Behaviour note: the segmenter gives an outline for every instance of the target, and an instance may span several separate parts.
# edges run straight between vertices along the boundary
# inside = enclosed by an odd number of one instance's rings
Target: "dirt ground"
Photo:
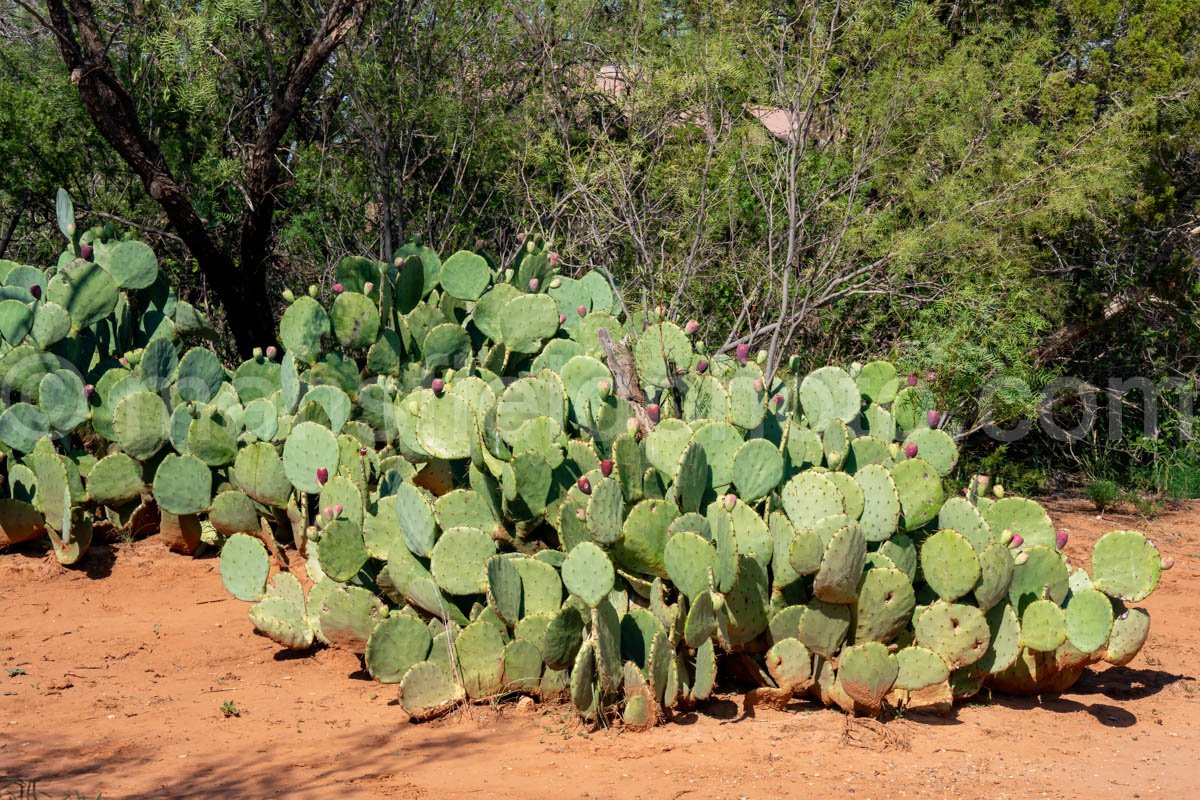
[[[245,604],[226,596],[213,558],[190,559],[169,554],[154,538],[94,552],[83,569],[64,570],[37,550],[0,555],[0,798],[18,797],[18,781],[36,783],[37,797],[172,798],[546,798],[749,799],[810,796],[831,791],[856,800],[879,798],[1200,798],[1200,689],[1196,682],[1200,641],[1200,503],[1177,507],[1152,522],[1110,513],[1102,521],[1080,501],[1054,501],[1050,513],[1071,535],[1067,555],[1085,565],[1094,538],[1112,528],[1144,529],[1177,564],[1146,604],[1154,617],[1150,641],[1128,668],[1095,668],[1062,697],[975,699],[947,719],[910,716],[880,725],[799,701],[785,712],[762,711],[742,719],[737,696],[727,695],[648,733],[585,729],[562,707],[475,706],[432,724],[410,725],[395,702],[396,689],[373,683],[353,654],[329,650],[297,656],[252,633]],[[241,715],[226,717],[220,709],[230,701]]]

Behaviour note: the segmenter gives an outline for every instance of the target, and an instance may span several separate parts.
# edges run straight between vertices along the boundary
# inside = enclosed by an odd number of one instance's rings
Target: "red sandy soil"
[[[754,798],[836,796],[844,798],[990,798],[1200,798],[1200,695],[1195,678],[1200,650],[1200,503],[1176,507],[1152,522],[1110,513],[1102,521],[1081,501],[1050,502],[1052,516],[1072,534],[1067,555],[1085,565],[1094,538],[1112,528],[1144,529],[1177,564],[1146,604],[1154,617],[1150,639],[1142,654],[1126,668],[1097,666],[1064,696],[975,698],[946,719],[913,715],[883,723],[857,719],[801,701],[781,712],[760,709],[743,719],[738,696],[729,694],[647,733],[586,729],[562,706],[475,706],[433,723],[410,724],[395,701],[396,689],[370,681],[357,656],[329,649],[297,656],[254,634],[244,604],[225,595],[215,559],[172,556],[155,538],[93,551],[82,569],[63,569],[38,550],[0,555],[0,798],[16,797],[15,780],[36,781],[38,797],[173,798],[555,798]],[[242,715],[226,718],[220,710],[230,700]]]

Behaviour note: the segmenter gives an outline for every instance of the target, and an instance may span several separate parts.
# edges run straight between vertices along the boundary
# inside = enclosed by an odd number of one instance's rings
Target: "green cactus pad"
[[[1121,614],[1114,620],[1104,656],[1104,660],[1112,665],[1123,666],[1131,662],[1146,641],[1149,632],[1150,614],[1143,608],[1131,608]]]
[[[257,538],[244,534],[236,534],[228,539],[221,548],[220,571],[224,586],[234,597],[242,601],[255,602],[263,598],[269,570],[269,561],[265,547]]]
[[[825,550],[825,546],[819,534],[814,530],[805,528],[796,530],[787,550],[788,565],[796,575],[807,575],[815,573],[820,569]]]
[[[885,404],[890,403],[894,400],[899,389],[900,380],[897,375],[895,367],[890,363],[885,361],[873,361],[863,366],[857,377],[856,383],[860,393],[870,402],[878,404]]]
[[[329,578],[341,582],[348,581],[356,575],[366,562],[369,556],[365,546],[362,531],[358,525],[348,519],[336,519],[325,527],[318,544],[318,557],[322,569]]]
[[[400,686],[400,704],[413,720],[422,721],[434,718],[457,706],[465,700],[465,692],[449,670],[430,661],[422,661],[412,666],[404,676]]]
[[[693,440],[703,448],[711,474],[712,487],[719,493],[732,482],[734,459],[737,451],[743,444],[743,436],[735,427],[723,422],[710,422],[702,425],[694,431]]]
[[[245,417],[244,422],[246,430],[251,433],[258,439],[265,441],[270,441],[274,439],[279,429],[279,417],[277,408],[269,398],[260,398],[250,402],[245,408]]]
[[[693,441],[689,443],[683,452],[678,465],[673,471],[677,476],[675,491],[680,509],[685,512],[699,512],[706,495],[711,491],[712,481],[706,453],[699,443]],[[755,480],[755,476],[747,474],[742,479],[748,484]],[[764,442],[770,450],[774,450],[774,446]],[[735,480],[737,470],[735,466]]]
[[[953,473],[958,461],[958,450],[952,438],[945,431],[923,427],[911,432],[905,440],[904,447],[912,444],[917,446],[920,457],[926,460],[937,472],[941,477],[947,477]]]
[[[572,702],[579,713],[586,719],[594,717],[597,710],[598,698],[596,656],[596,650],[594,641],[587,641],[579,650],[571,670],[570,691]]]
[[[623,525],[621,538],[615,543],[613,553],[615,560],[625,568],[634,572],[661,577],[667,576],[663,558],[668,528],[678,513],[675,507],[667,501],[658,499],[645,499],[632,508]]]
[[[1092,577],[1095,587],[1109,596],[1133,602],[1140,601],[1152,593],[1157,586],[1161,575],[1162,561],[1158,550],[1140,532],[1120,530],[1107,533],[1096,542],[1092,554]]]
[[[233,478],[238,487],[253,499],[265,505],[280,508],[285,507],[292,492],[292,487],[280,458],[273,445],[265,442],[257,442],[240,449],[234,464]]]
[[[326,642],[332,646],[360,654],[364,653],[371,634],[376,626],[387,614],[387,609],[380,599],[368,590],[361,587],[335,583],[322,598],[318,608],[313,609],[310,591],[309,614],[317,613],[318,621],[317,627]]]
[[[214,467],[221,467],[233,462],[236,457],[238,446],[234,422],[212,408],[207,408],[202,411],[200,416],[189,423],[187,443],[187,451],[208,465]],[[132,395],[121,401],[122,405],[138,395]]]
[[[1010,668],[1021,654],[1021,626],[1015,608],[1006,603],[993,607],[986,615],[990,633],[989,647],[985,655],[975,664],[979,669],[990,674],[997,674]]]
[[[838,679],[844,691],[858,704],[870,712],[876,712],[881,708],[883,700],[897,680],[899,669],[896,657],[888,651],[886,646],[877,642],[866,642],[846,648],[839,656]]]
[[[745,442],[738,450],[734,458],[733,471],[733,482],[742,498],[749,502],[769,494],[781,482],[783,475],[783,458],[778,448],[766,439],[752,439]]]
[[[396,511],[396,516],[408,547],[414,554],[424,557],[430,555],[435,544],[438,530],[433,506],[424,494],[414,485],[406,482],[401,484],[397,489],[393,499]]]
[[[799,622],[796,637],[812,652],[825,658],[834,658],[849,632],[852,621],[853,608],[847,605],[827,603],[818,599],[814,599],[807,603]]]
[[[1083,653],[1092,653],[1104,647],[1108,641],[1113,625],[1113,612],[1112,603],[1106,595],[1095,589],[1087,589],[1070,595],[1066,608],[1066,630],[1068,639],[1073,646]]]
[[[503,689],[502,672],[505,642],[499,628],[484,619],[479,619],[466,627],[453,642],[465,690],[469,699],[476,700],[497,696]]]
[[[624,514],[624,502],[619,481],[611,477],[597,481],[592,488],[592,494],[587,500],[586,508],[588,533],[594,542],[604,545],[612,544],[620,537]]]
[[[418,444],[431,456],[450,460],[470,457],[474,432],[471,407],[465,400],[449,392],[440,398],[429,392],[421,403],[416,431]]]
[[[505,347],[511,352],[522,353],[535,353],[540,349],[542,341],[553,337],[558,329],[558,310],[554,299],[545,294],[521,294],[504,305],[500,323]]]
[[[897,489],[901,508],[903,530],[910,531],[917,529],[936,517],[941,507],[944,495],[940,476],[928,462],[918,456],[898,463],[892,469],[892,477]]]
[[[669,577],[684,595],[694,602],[701,593],[707,593],[709,589],[709,572],[717,569],[717,554],[711,543],[697,534],[687,531],[681,531],[670,536],[666,543],[664,551],[664,564]]]
[[[942,505],[938,518],[938,528],[957,530],[965,537],[980,554],[995,541],[989,526],[975,506],[964,497],[951,497]]]
[[[945,661],[936,653],[928,648],[917,646],[911,646],[900,649],[895,655],[898,669],[894,687],[906,691],[916,691],[945,682],[949,676],[949,669]]]
[[[980,580],[981,572],[980,562],[973,547],[967,539],[956,531],[945,529],[926,539],[920,549],[920,562],[925,582],[945,601],[952,602],[972,591]]]
[[[911,618],[915,605],[915,596],[912,585],[907,575],[899,569],[868,569],[858,588],[858,599],[855,608],[855,642],[869,641],[889,642],[905,628]]]
[[[337,474],[340,453],[336,436],[326,427],[312,421],[300,423],[293,427],[285,443],[283,454],[283,465],[289,480],[300,493],[318,494],[322,488],[318,478],[318,470],[324,468],[330,476]]]
[[[726,420],[729,410],[729,395],[723,383],[711,375],[693,375],[684,378],[686,389],[682,410],[684,419],[694,422],[702,420]]]
[[[823,555],[820,567],[814,579],[813,592],[817,598],[830,603],[854,603],[857,599],[857,587],[863,571],[866,553],[866,541],[860,525],[852,523],[839,529],[830,540]]]
[[[44,350],[62,341],[69,335],[72,322],[70,314],[64,307],[54,302],[44,301],[39,305],[30,334],[34,343],[40,348]]]
[[[689,694],[693,700],[701,701],[709,698],[715,688],[717,676],[717,663],[715,647],[712,640],[708,640],[697,649],[695,664],[695,674]],[[677,677],[679,672],[678,660],[676,658],[674,671]],[[664,692],[664,703],[667,697]]]
[[[522,587],[521,575],[514,564],[512,559],[502,555],[490,557],[486,564],[486,576],[488,604],[507,625],[514,626],[521,617]]]
[[[1039,546],[1055,547],[1055,529],[1044,508],[1034,501],[1023,498],[1005,497],[992,503],[983,514],[994,536],[998,538],[1007,530],[1024,537],[1024,548]]]
[[[907,387],[898,392],[892,404],[892,414],[898,426],[904,431],[912,431],[922,427],[928,427],[927,418],[927,412],[933,409],[933,399],[928,390],[923,387]]]
[[[861,398],[859,390],[853,379],[843,369],[831,366],[821,368],[806,376],[800,384],[799,398],[810,428],[823,431],[829,423],[835,419],[848,423],[858,416],[861,405]]]
[[[69,289],[65,298],[56,298],[48,291],[48,299],[54,300],[65,306],[72,318],[72,327],[78,330],[92,326],[108,317],[113,311],[119,301],[119,293],[117,284],[104,269],[93,263],[76,262],[76,264],[61,271],[57,277],[61,277]]]
[[[503,338],[503,330],[502,323],[505,316],[505,310],[507,303],[522,294],[512,284],[497,284],[488,289],[479,299],[475,306],[473,319],[475,324],[484,335],[494,342],[500,342]]]
[[[676,479],[683,454],[691,442],[692,431],[689,425],[681,420],[673,418],[665,418],[660,421],[645,439],[645,450],[644,459],[661,472],[672,479]],[[644,467],[637,472],[644,472]]]
[[[4,410],[0,417],[0,441],[13,450],[24,452],[31,452],[38,441],[49,432],[50,424],[46,415],[36,406],[26,403],[15,403]]]
[[[96,252],[97,262],[107,270],[120,288],[130,290],[145,289],[153,285],[158,276],[158,261],[153,250],[143,242],[132,240],[119,242],[111,247],[100,248]]]
[[[156,471],[153,483],[153,493],[160,507],[164,510],[177,515],[197,514],[206,511],[210,505],[212,494],[212,473],[209,467],[194,456],[169,454],[160,463]]]
[[[537,646],[527,641],[516,639],[506,645],[503,653],[501,681],[502,691],[508,692],[537,693],[541,685],[543,662],[541,654]]]
[[[454,595],[483,594],[487,588],[487,562],[496,552],[496,542],[486,533],[475,528],[460,527],[445,531],[437,541],[430,553],[430,570],[439,587],[448,593]]]
[[[707,591],[702,591],[696,595],[688,609],[684,625],[684,632],[683,639],[687,646],[694,648],[713,637],[719,628],[716,608],[714,604],[714,595]]]
[[[622,675],[621,641],[620,618],[612,603],[605,599],[592,610],[592,618],[593,640],[596,646],[597,675],[602,692],[611,695],[619,691]]]
[[[538,559],[521,558],[513,560],[522,582],[522,594],[521,606],[523,616],[556,613],[562,604],[563,584],[555,567]]]
[[[461,300],[474,301],[479,299],[490,282],[491,272],[485,259],[477,254],[466,251],[458,251],[445,260],[442,264],[440,275],[441,286],[450,296]]]
[[[219,359],[211,350],[197,347],[190,350],[179,361],[176,370],[176,388],[181,399],[192,402],[207,403],[214,398],[226,378],[226,373]]]
[[[765,657],[768,672],[779,687],[797,692],[806,690],[812,681],[812,654],[797,638],[783,638],[776,642],[768,651]]]
[[[835,484],[841,492],[846,510],[845,514],[853,520],[858,521],[865,509],[865,495],[860,485],[853,476],[843,472],[835,471],[824,473],[826,478]]]
[[[299,298],[288,307],[280,321],[279,330],[280,341],[288,351],[298,359],[307,363],[314,363],[322,352],[322,339],[330,334],[330,321],[326,312],[316,300],[306,296]]]
[[[38,388],[39,406],[47,418],[50,430],[65,433],[73,431],[87,420],[90,411],[81,379],[71,370],[56,370],[41,377]]]
[[[565,605],[551,619],[546,629],[542,649],[544,659],[548,667],[555,669],[566,669],[574,663],[583,639],[585,623],[584,617],[578,608],[572,605]]]
[[[757,429],[762,423],[765,409],[766,396],[762,390],[754,388],[757,380],[761,386],[761,379],[740,374],[731,380],[728,387],[727,422],[746,431]]]
[[[844,467],[847,472],[855,474],[864,467],[870,465],[878,465],[889,468],[893,465],[895,460],[887,443],[882,439],[872,434],[857,437],[850,442],[850,451]]]
[[[790,480],[782,489],[781,500],[783,508],[793,525],[799,530],[813,527],[817,521],[832,515],[845,513],[844,498],[835,484],[823,475],[813,472],[803,472]]]
[[[473,527],[486,530],[495,525],[497,521],[494,510],[484,496],[474,490],[466,489],[458,489],[438,498],[435,503],[435,516],[439,527],[445,529],[462,526]]]
[[[646,454],[643,450],[640,441],[628,434],[624,434],[612,440],[612,460],[614,464],[614,473],[620,482],[620,492],[624,495],[626,503],[636,503],[644,497],[644,475],[646,475]]]
[[[1055,650],[1066,640],[1067,633],[1065,613],[1057,604],[1048,600],[1035,600],[1026,607],[1021,616],[1021,642],[1023,646],[1033,650],[1048,652]]]
[[[592,542],[583,542],[572,549],[564,562],[561,570],[563,582],[569,592],[593,608],[599,605],[613,588],[615,579],[615,574],[612,563],[607,554]]]
[[[0,335],[7,344],[14,347],[20,343],[32,329],[34,321],[34,313],[26,303],[16,299],[5,299],[0,302]]]
[[[993,542],[979,554],[981,577],[974,593],[976,604],[985,612],[1007,597],[1009,592],[1015,568],[1012,552],[1008,547],[998,542]]]
[[[675,376],[678,368],[687,368],[691,366],[693,353],[691,343],[686,333],[671,321],[653,324],[646,328],[638,338],[634,348],[634,357],[639,378],[645,385],[663,387],[668,386]]]
[[[915,619],[914,626],[916,643],[935,652],[944,659],[952,670],[973,664],[984,656],[990,641],[990,630],[985,617],[980,610],[972,606],[938,601],[919,612]]]
[[[213,500],[208,513],[209,520],[218,532],[225,534],[250,533],[259,531],[259,518],[254,505],[250,498],[240,491],[232,490],[219,493]]]
[[[364,349],[370,347],[375,341],[379,333],[380,317],[376,305],[371,299],[360,293],[347,291],[337,296],[329,313],[330,320],[334,336],[343,347],[354,349]]]
[[[138,498],[145,489],[141,469],[137,462],[124,453],[114,453],[98,461],[88,474],[86,485],[90,498],[97,503],[110,506],[118,506]]]
[[[299,581],[290,573],[279,573],[273,576],[261,601],[250,608],[249,616],[256,629],[277,643],[289,649],[304,650],[311,646],[314,640],[314,633],[308,619],[305,596]]]
[[[527,421],[540,416],[549,417],[562,429],[565,419],[565,399],[562,391],[556,391],[556,387],[538,377],[526,377],[510,383],[496,403],[496,428],[505,442],[512,444],[511,439]]]
[[[863,509],[859,519],[868,542],[883,542],[895,532],[899,517],[900,509],[899,496],[889,470],[881,465],[871,464],[862,467],[855,473],[854,478],[861,490],[863,497]]]
[[[1010,602],[1022,613],[1027,603],[1047,597],[1060,605],[1065,599],[1069,586],[1069,574],[1061,556],[1053,547],[1035,546],[1024,551],[1027,560],[1023,563],[1015,566],[1009,589]]]

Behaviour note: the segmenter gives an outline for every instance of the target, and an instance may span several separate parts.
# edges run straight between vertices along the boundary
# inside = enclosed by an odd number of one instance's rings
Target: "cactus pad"
[[[734,458],[733,471],[733,482],[742,498],[748,501],[756,500],[771,492],[780,482],[783,476],[783,458],[778,448],[765,439],[752,439],[747,441],[738,449]]]
[[[304,592],[298,580],[290,573],[279,573],[273,576],[262,599],[249,609],[250,620],[258,630],[277,643],[289,649],[303,650],[313,645],[314,633],[308,619]]]
[[[852,646],[842,651],[839,658],[838,679],[844,691],[858,704],[871,713],[879,712],[883,700],[897,680],[899,668],[896,657],[888,651],[886,646],[877,642],[866,642]]]
[[[562,579],[568,591],[593,608],[599,605],[613,588],[615,577],[613,566],[607,554],[594,544],[584,541],[571,550],[562,566]]]
[[[1066,630],[1068,639],[1073,646],[1083,653],[1091,653],[1103,648],[1108,641],[1113,625],[1113,613],[1112,604],[1108,597],[1096,589],[1088,589],[1071,594],[1066,607]]]
[[[985,655],[990,641],[990,630],[983,613],[973,606],[938,601],[919,612],[914,625],[916,643],[937,653],[953,670],[973,664]]]
[[[1021,642],[1024,647],[1034,650],[1049,652],[1058,648],[1067,638],[1066,618],[1062,609],[1054,602],[1047,600],[1035,600],[1027,606],[1021,616]]]
[[[283,456],[283,465],[288,478],[298,492],[319,494],[322,484],[318,478],[318,470],[325,469],[327,475],[336,475],[340,453],[336,436],[326,427],[312,421],[300,423],[292,428],[284,447]]]
[[[1156,588],[1161,574],[1162,562],[1158,550],[1139,531],[1111,531],[1097,540],[1092,553],[1092,576],[1095,587],[1109,596],[1135,602],[1142,600]]]
[[[412,666],[401,681],[400,690],[400,703],[405,712],[412,718],[419,721],[431,719],[450,710],[465,700],[465,692],[455,679],[449,670],[430,661],[422,661]]]
[[[145,488],[140,467],[136,461],[122,453],[114,453],[98,461],[89,472],[86,483],[88,492],[92,500],[103,505],[116,506],[138,498]]]
[[[487,533],[474,528],[460,527],[445,531],[430,552],[430,570],[439,587],[451,595],[483,594],[487,588],[487,562],[496,552],[496,544]]]
[[[211,502],[212,473],[208,466],[194,456],[169,454],[159,464],[153,482],[153,493],[160,507],[164,510],[177,515],[195,514],[207,510]]]
[[[956,531],[945,529],[926,539],[920,549],[920,562],[925,581],[943,600],[951,602],[958,599],[974,589],[980,579],[981,573],[980,561],[969,541]]]
[[[264,595],[269,569],[269,562],[265,547],[256,538],[243,534],[236,534],[228,539],[223,546],[220,561],[220,573],[226,589],[239,600],[254,602],[260,600]]]

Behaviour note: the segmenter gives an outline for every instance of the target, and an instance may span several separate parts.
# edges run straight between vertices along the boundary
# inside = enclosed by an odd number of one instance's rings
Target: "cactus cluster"
[[[158,525],[190,551],[203,539],[223,546],[219,573],[258,631],[288,649],[334,646],[360,653],[375,680],[398,685],[402,708],[419,721],[465,703],[514,693],[568,699],[588,719],[621,717],[631,728],[646,727],[711,695],[720,663],[759,677],[762,691],[780,703],[802,695],[857,713],[948,705],[987,686],[1016,693],[1066,688],[1092,662],[1128,663],[1147,638],[1148,614],[1130,606],[1154,590],[1165,562],[1140,532],[1115,531],[1095,544],[1091,575],[1067,564],[1063,537],[1040,506],[973,479],[964,496],[946,494],[958,450],[918,379],[905,380],[885,361],[768,376],[746,346],[715,354],[657,311],[645,328],[628,319],[607,276],[561,277],[544,242],[530,241],[508,268],[464,250],[445,259],[414,241],[389,265],[355,257],[341,262],[333,291],[286,292],[277,353],[273,347],[229,370],[208,349],[184,344],[209,329],[195,309],[174,299],[141,246],[73,230],[69,248],[55,271],[8,265],[0,303],[0,379],[14,401],[0,415],[9,496],[0,501],[0,544],[50,534],[63,561],[79,558],[96,523],[130,531]],[[303,558],[303,575],[287,572],[278,548],[291,544]]]

